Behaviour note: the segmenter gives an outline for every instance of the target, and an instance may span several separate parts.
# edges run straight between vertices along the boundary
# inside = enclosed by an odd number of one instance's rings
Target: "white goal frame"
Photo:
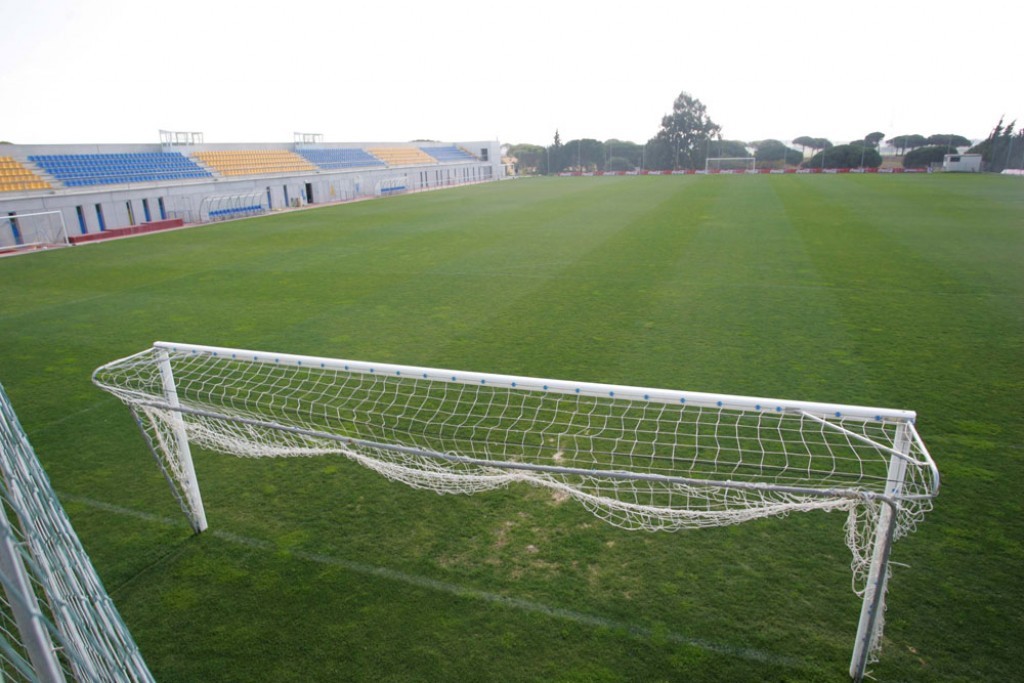
[[[152,683],[153,677],[129,631],[103,585],[36,456],[4,390],[0,384],[0,680],[58,683],[77,681]]]
[[[705,172],[710,173],[717,171],[727,170],[731,172],[737,170],[744,172],[752,171],[756,171],[756,157],[707,157],[705,163]],[[711,162],[749,162],[749,167],[742,169],[711,169]]]
[[[26,250],[70,246],[71,244],[62,210],[18,214],[0,215],[0,250]]]
[[[916,429],[914,411],[500,375],[156,341],[152,348],[97,368],[93,382],[128,405],[197,534],[208,526],[189,444],[246,457],[344,455],[394,480],[443,493],[470,493],[521,482],[563,490],[605,521],[628,529],[665,530],[717,526],[808,510],[843,510],[848,513],[847,540],[862,606],[850,669],[851,678],[860,681],[879,650],[892,543],[915,528],[939,491],[939,471]],[[592,435],[618,420],[613,437]],[[778,456],[785,465],[764,469],[764,462]],[[657,429],[639,426],[643,420],[656,422]],[[585,449],[597,442],[609,451]],[[736,457],[748,450],[752,463]],[[574,461],[575,449],[587,457]]]

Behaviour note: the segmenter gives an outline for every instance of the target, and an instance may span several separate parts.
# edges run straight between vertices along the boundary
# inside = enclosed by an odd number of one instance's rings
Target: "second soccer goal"
[[[160,342],[150,349],[103,366],[94,373],[94,382],[128,404],[197,533],[206,528],[206,518],[189,444],[244,457],[289,457],[339,454],[409,486],[445,493],[471,493],[522,483],[554,489],[576,499],[596,516],[621,528],[666,531],[728,525],[801,511],[838,510],[847,513],[847,539],[858,593],[864,600],[849,673],[858,681],[879,647],[892,542],[913,530],[927,512],[939,487],[938,471],[915,426],[913,411],[524,377]]]

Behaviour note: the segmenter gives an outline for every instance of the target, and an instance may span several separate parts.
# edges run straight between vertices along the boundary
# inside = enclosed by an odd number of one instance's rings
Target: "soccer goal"
[[[756,171],[756,159],[753,157],[720,157],[710,158],[706,158],[705,168],[705,172],[709,173],[728,172],[739,172]]]
[[[408,179],[406,175],[387,177],[380,180],[375,184],[375,196],[386,196],[404,193],[408,188]]]
[[[136,644],[103,586],[34,453],[4,391],[0,385],[0,586],[0,681],[46,681],[149,682],[153,680]]]
[[[70,242],[62,211],[49,211],[23,214],[11,213],[0,218],[0,250],[37,249],[64,246],[69,246]]]
[[[939,490],[939,473],[915,427],[915,413],[908,411],[509,376],[160,342],[149,349],[96,369],[92,381],[127,403],[196,533],[208,526],[189,445],[246,457],[287,457],[341,454],[396,481],[442,493],[471,493],[523,482],[564,492],[607,523],[628,529],[666,531],[728,525],[800,511],[837,510],[847,512],[846,541],[851,550],[855,589],[864,601],[849,674],[858,681],[879,649],[891,543],[916,528]]]

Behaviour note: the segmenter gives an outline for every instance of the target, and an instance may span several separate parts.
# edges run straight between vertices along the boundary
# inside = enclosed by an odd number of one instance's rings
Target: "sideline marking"
[[[356,562],[322,554],[299,551],[288,551],[291,556],[305,561],[342,568],[353,573],[377,577],[416,587],[512,608],[531,613],[554,617],[590,627],[622,631],[635,638],[649,641],[656,636],[653,629],[567,609],[463,586],[426,577],[409,574],[398,570]],[[716,643],[671,632],[659,632],[657,636],[672,643],[694,646],[708,651],[763,663],[781,665],[796,668],[805,668],[807,663],[792,657],[775,655],[757,650]],[[81,504],[92,508],[157,524],[192,531],[187,522],[124,507],[73,494],[57,493],[60,500]],[[208,528],[203,534],[238,545],[258,550],[277,552],[281,549],[272,542]]]

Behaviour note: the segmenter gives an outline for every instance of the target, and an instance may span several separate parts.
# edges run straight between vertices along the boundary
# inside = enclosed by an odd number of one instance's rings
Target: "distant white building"
[[[978,154],[946,154],[943,160],[943,170],[949,172],[981,172],[982,155]]]

